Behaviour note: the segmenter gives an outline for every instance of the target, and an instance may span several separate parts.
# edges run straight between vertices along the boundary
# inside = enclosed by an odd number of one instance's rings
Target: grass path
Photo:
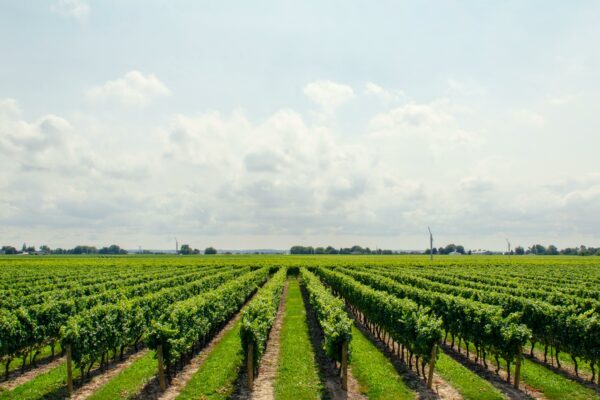
[[[521,381],[524,385],[522,390],[533,396],[551,400],[561,400],[565,399],[574,400],[600,400],[600,393],[577,382],[552,371],[547,367],[526,359],[525,359],[522,365],[521,372]],[[502,361],[500,375],[504,380],[506,376],[506,363]],[[470,358],[473,363],[475,355],[474,347],[470,344],[469,346],[471,350]],[[495,370],[495,362],[488,360],[490,370]],[[511,377],[514,377],[514,362],[511,366]],[[466,357],[464,345],[462,347],[462,357]]]
[[[353,326],[352,331],[352,340],[350,344],[351,354],[351,360],[350,365],[352,373],[359,384],[361,393],[366,394],[370,400],[394,400],[415,399],[415,394],[403,381],[396,371],[392,364],[357,328]]]
[[[447,355],[440,349],[439,357],[436,363],[435,373],[439,375],[460,393],[465,400],[501,400],[507,398],[486,380],[471,371]]]
[[[92,400],[129,399],[136,396],[146,384],[149,381],[157,374],[157,364],[154,351],[148,351],[144,356],[138,359],[126,368],[100,388],[87,399]]]
[[[206,400],[227,399],[235,391],[235,382],[243,366],[244,358],[240,338],[240,332],[241,322],[239,319],[232,328],[223,336],[221,340],[208,355],[205,360],[196,373],[182,390],[177,398],[182,400],[199,399]]]
[[[541,392],[546,399],[553,400],[561,400],[565,399],[574,400],[585,400],[600,399],[599,393],[576,382],[551,371],[548,368],[526,359],[523,364],[522,369],[522,380],[529,386]]]
[[[302,297],[298,280],[292,277],[289,281],[281,339],[279,360],[275,384],[275,399],[280,400],[306,400],[319,399],[324,390],[319,378],[315,357],[310,340],[307,322],[305,306]]]
[[[39,399],[54,400],[63,399],[67,397],[66,382],[66,362],[63,362],[56,367],[9,391],[0,392],[0,400],[35,400]],[[73,378],[77,379],[79,375],[79,369],[73,369]]]
[[[36,357],[36,364],[33,368],[35,369],[39,366],[43,365],[51,361],[52,355],[51,346],[47,345],[40,349],[40,351]],[[20,372],[22,365],[22,358],[18,358],[11,361],[9,365],[9,380],[21,374]],[[6,368],[6,361],[2,361],[0,364],[0,375],[1,373],[0,381],[4,380]],[[25,365],[25,370],[26,372],[32,369],[32,365],[30,363],[28,358]],[[60,354],[61,350],[60,346],[58,343],[55,347],[55,357]]]

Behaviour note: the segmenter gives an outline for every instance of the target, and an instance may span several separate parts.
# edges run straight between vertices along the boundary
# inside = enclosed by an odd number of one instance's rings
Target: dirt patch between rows
[[[281,331],[283,323],[284,311],[287,294],[288,283],[286,281],[281,297],[276,318],[270,331],[265,352],[260,362],[258,374],[254,382],[253,390],[250,398],[254,400],[274,400],[274,383],[276,376],[280,349]]]

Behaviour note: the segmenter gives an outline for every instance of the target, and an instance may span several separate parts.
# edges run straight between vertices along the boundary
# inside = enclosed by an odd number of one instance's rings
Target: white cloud
[[[479,194],[490,191],[494,188],[494,184],[490,179],[478,176],[474,176],[472,177],[468,177],[461,179],[459,183],[459,187],[463,190],[470,193]]]
[[[444,98],[425,102],[411,101],[391,108],[381,103],[351,135],[310,113],[292,109],[277,110],[256,121],[242,109],[227,113],[215,111],[173,115],[154,132],[133,127],[134,147],[115,141],[118,120],[95,126],[94,119],[50,114],[27,120],[14,99],[0,100],[0,225],[13,232],[36,232],[70,238],[73,242],[96,237],[112,241],[141,240],[139,231],[154,242],[161,235],[182,234],[192,241],[199,237],[225,237],[224,241],[240,236],[294,241],[303,236],[313,245],[318,239],[343,237],[384,238],[380,244],[400,240],[396,247],[403,247],[402,239],[411,235],[419,235],[428,224],[454,242],[459,233],[474,238],[506,232],[557,232],[593,234],[598,198],[597,178],[549,189],[547,175],[520,183],[513,164],[497,161],[493,146],[477,146],[483,140],[470,123],[471,109]],[[370,86],[371,95],[382,93],[374,86]],[[570,220],[568,226],[556,219]]]
[[[86,94],[89,100],[95,102],[115,102],[127,106],[145,106],[153,100],[159,97],[170,95],[170,89],[153,74],[146,75],[136,70],[127,73],[122,78],[108,81],[102,85],[94,87],[88,90]]]
[[[375,115],[369,120],[369,130],[371,137],[375,140],[387,139],[402,141],[404,145],[410,145],[417,147],[424,145],[436,153],[451,150],[458,146],[465,145],[475,145],[481,143],[481,138],[477,133],[469,131],[461,127],[457,117],[468,111],[463,107],[457,107],[444,98],[428,103],[418,103],[412,102]]]
[[[554,96],[548,97],[547,100],[548,104],[555,106],[560,106],[568,104],[573,102],[578,99],[582,95],[580,94],[565,94],[567,95]]]
[[[84,0],[60,0],[52,6],[52,10],[67,18],[73,18],[81,22],[87,19],[90,13],[90,7],[88,3]]]
[[[304,94],[311,100],[327,111],[333,111],[344,104],[352,100],[355,96],[353,89],[350,86],[330,81],[318,81],[307,84],[304,88]]]
[[[545,117],[541,114],[531,110],[525,109],[519,109],[521,110],[516,110],[513,114],[516,119],[521,122],[534,127],[541,127],[545,125]]]
[[[372,82],[366,82],[364,92],[366,95],[379,97],[384,103],[394,103],[399,101],[405,98],[406,96],[403,91],[395,90],[389,90],[383,87]]]
[[[487,90],[485,87],[474,81],[469,79],[463,80],[453,78],[447,79],[447,85],[450,93],[454,95],[463,96],[473,96],[484,95]]]

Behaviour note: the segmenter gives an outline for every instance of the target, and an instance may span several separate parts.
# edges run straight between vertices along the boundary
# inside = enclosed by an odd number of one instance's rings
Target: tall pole
[[[510,261],[511,259],[511,245],[508,239],[506,239],[507,244],[508,248],[508,255]]]
[[[175,248],[176,252],[175,254],[178,254],[179,249],[178,248],[178,243],[177,238],[175,238],[176,250]]]
[[[430,227],[428,227],[428,229],[430,236],[430,261],[433,261],[433,238],[432,233]]]

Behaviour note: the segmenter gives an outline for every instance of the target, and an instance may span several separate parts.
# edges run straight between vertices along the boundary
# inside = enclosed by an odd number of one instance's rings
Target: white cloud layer
[[[84,240],[122,241],[123,245],[136,246],[135,241],[163,242],[168,235],[203,238],[253,238],[248,244],[278,247],[303,240],[339,244],[340,239],[385,245],[396,238],[421,236],[424,227],[430,225],[454,242],[464,235],[490,237],[538,232],[576,236],[593,235],[600,220],[600,182],[598,172],[573,181],[540,180],[539,185],[504,180],[516,170],[493,153],[483,152],[484,133],[473,131],[469,125],[471,110],[444,97],[423,103],[408,98],[403,104],[371,112],[361,133],[349,136],[323,119],[292,109],[281,109],[255,122],[242,109],[227,114],[215,111],[174,115],[159,129],[143,134],[135,147],[120,147],[107,133],[118,128],[100,121],[77,118],[73,120],[51,114],[27,121],[15,99],[0,99],[0,189],[3,193],[0,216],[0,234],[6,239],[32,233],[46,234],[40,241],[67,245]],[[139,106],[142,102],[135,93],[169,93],[155,77],[134,72],[95,91]],[[325,109],[343,103],[342,99],[368,102],[370,95],[395,92],[370,85],[364,96],[355,96],[351,86],[319,82],[306,85],[306,96],[319,99]],[[515,126],[522,124],[523,113],[516,113]]]
[[[307,84],[304,88],[304,94],[311,100],[327,111],[333,111],[344,104],[350,101],[355,97],[354,91],[351,86],[330,81],[324,81],[318,81]]]
[[[57,0],[59,1],[52,6],[52,10],[67,18],[72,18],[77,20],[81,22],[85,20],[89,17],[90,13],[90,7],[86,0]]]
[[[103,84],[89,89],[86,93],[88,99],[93,102],[106,103],[116,103],[121,105],[138,107],[147,105],[152,101],[157,98],[171,95],[170,90],[153,74],[146,75],[136,70],[125,73],[124,77],[114,80],[110,80]]]

